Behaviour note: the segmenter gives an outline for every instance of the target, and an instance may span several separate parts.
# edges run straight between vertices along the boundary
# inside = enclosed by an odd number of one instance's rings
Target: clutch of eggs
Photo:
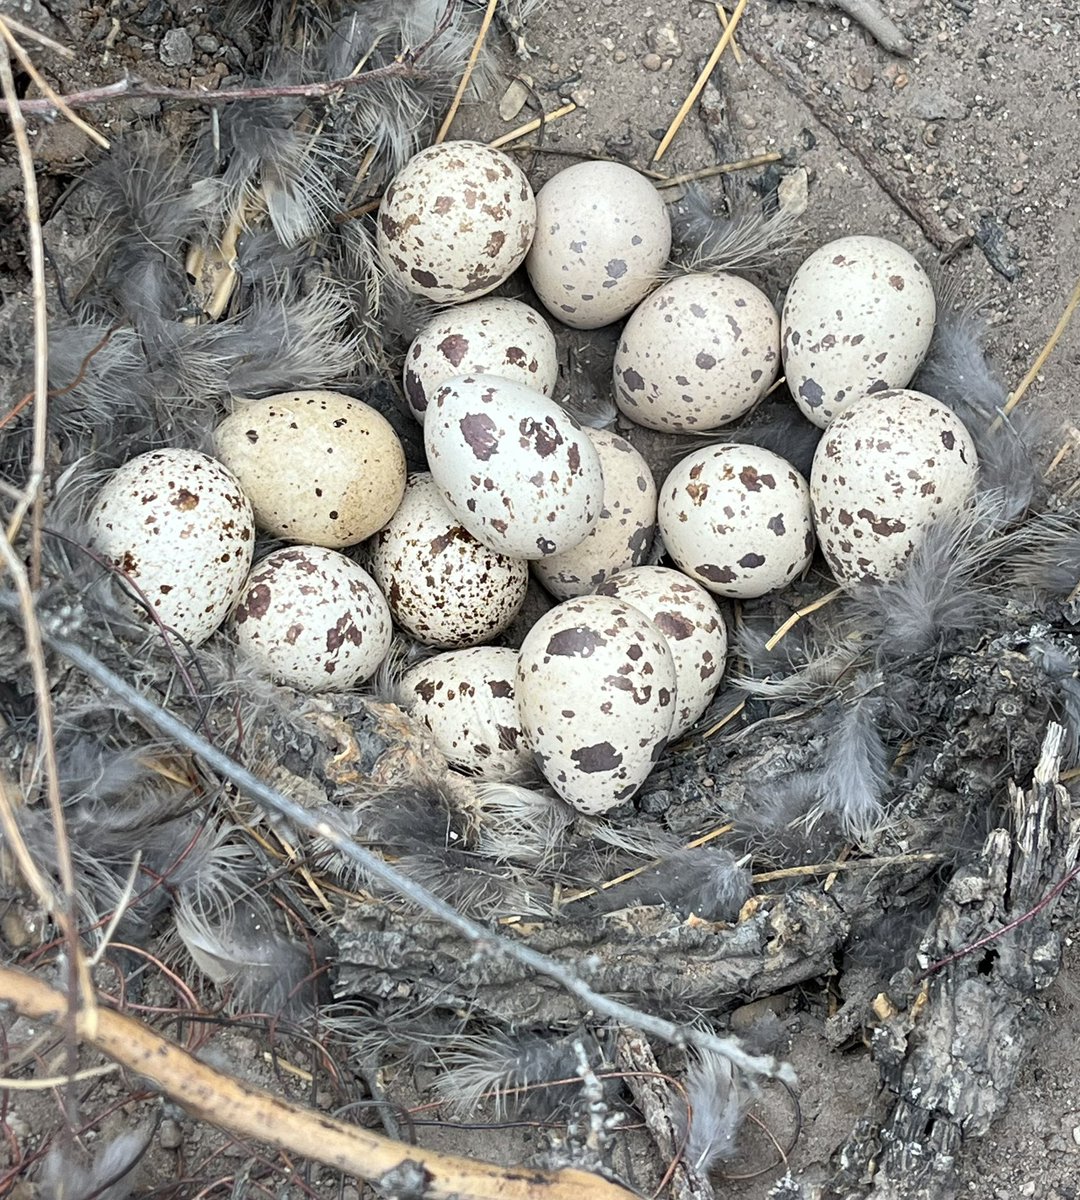
[[[194,646],[206,640],[225,619],[247,576],[253,553],[255,529],[251,505],[236,478],[221,463],[195,450],[171,448],[152,451],[130,460],[111,475],[91,506],[87,520],[89,545],[111,561],[138,588],[161,622]],[[146,616],[141,606],[133,605],[133,610]]]
[[[448,507],[472,535],[485,545],[508,556],[532,560],[566,551],[580,543],[599,516],[603,497],[603,478],[599,456],[582,427],[556,403],[523,385],[488,374],[453,378],[438,389],[425,420],[425,447],[431,473]]]
[[[550,397],[558,376],[555,337],[543,317],[521,301],[498,297],[488,297],[453,307],[429,323],[412,341],[406,354],[403,375],[403,392],[412,415],[422,424],[431,398],[440,385],[455,376],[481,374],[498,375],[527,386]]]
[[[810,484],[814,521],[822,551],[838,583],[847,587],[865,581],[878,582],[896,579],[935,521],[960,512],[971,500],[976,486],[977,456],[970,434],[949,407],[928,396],[909,390],[890,390],[861,397],[848,406],[830,425],[815,452]]]
[[[937,302],[925,270],[907,250],[883,238],[859,234],[830,242],[809,256],[798,269],[789,288],[781,317],[782,357],[789,390],[807,419],[822,428],[862,394],[907,386],[926,355],[934,329]]]
[[[425,148],[408,161],[386,189],[377,216],[377,247],[384,266],[408,292],[441,303],[454,303],[483,296],[504,282],[522,262],[531,245],[536,227],[536,201],[526,176],[509,157],[482,144],[469,141],[448,141]]]

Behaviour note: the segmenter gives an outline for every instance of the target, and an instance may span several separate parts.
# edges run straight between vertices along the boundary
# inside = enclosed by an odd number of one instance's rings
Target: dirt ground
[[[1010,385],[1020,381],[1051,333],[1079,276],[1080,11],[1072,0],[1012,6],[989,0],[885,0],[885,8],[915,48],[910,58],[889,54],[839,8],[825,3],[749,0],[738,36],[741,64],[728,52],[660,164],[650,160],[720,33],[716,6],[689,0],[540,0],[527,23],[528,60],[513,60],[505,32],[493,31],[503,67],[528,73],[546,111],[573,100],[577,110],[546,127],[541,153],[527,159],[536,183],[566,162],[559,152],[607,155],[670,175],[777,151],[782,157],[770,167],[712,179],[702,186],[714,201],[748,206],[782,179],[807,188],[802,240],[767,279],[778,293],[801,256],[834,237],[867,231],[899,240],[960,295],[982,304],[993,322],[992,359]],[[1068,941],[1064,970],[1042,999],[1045,1015],[1006,1116],[988,1138],[967,1146],[959,1171],[965,1194],[980,1200],[1075,1200],[1080,1194],[1080,948]],[[233,48],[219,43],[207,5],[156,0],[108,0],[92,7],[0,0],[0,9],[79,47],[81,59],[64,73],[68,89],[118,78],[125,70],[184,86],[236,83]],[[790,1175],[811,1186],[874,1097],[878,1073],[861,1046],[831,1050],[817,1018],[808,1010],[790,1024],[792,1060],[799,1074],[803,1128],[789,1161]],[[1067,331],[1022,402],[1044,416],[1046,464],[1063,445],[1068,447],[1049,482],[1063,492],[1080,476],[1080,420],[1073,386],[1080,360],[1080,322]],[[86,141],[64,124],[38,133],[37,153],[56,178],[45,186],[46,203],[54,202],[90,151]],[[608,374],[612,339],[601,333],[564,336],[563,353],[596,388]],[[490,102],[466,104],[454,129],[459,136],[496,137],[528,116],[500,119],[496,106],[504,86],[495,75]],[[779,1195],[777,1170],[717,1186],[717,1195],[745,1200]],[[0,233],[0,265],[11,274],[0,286],[11,296],[24,281],[19,240]],[[0,166],[7,227],[17,220],[16,168],[9,157]],[[266,1064],[251,1068],[249,1050],[236,1041],[227,1054],[263,1083],[276,1078]],[[470,1151],[498,1156],[503,1144],[473,1137]],[[168,1163],[169,1148],[156,1144],[147,1167]],[[22,1200],[47,1194],[24,1183],[11,1192]],[[167,1112],[162,1130],[178,1125],[178,1116]]]

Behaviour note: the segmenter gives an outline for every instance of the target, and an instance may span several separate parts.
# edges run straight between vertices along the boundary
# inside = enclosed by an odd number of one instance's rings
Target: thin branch
[[[446,115],[434,139],[436,144],[443,142],[451,127],[471,78],[496,10],[499,0],[488,0],[484,15],[472,49]]]
[[[448,924],[476,946],[477,952],[511,958],[554,981],[580,1001],[583,1008],[678,1046],[691,1044],[724,1056],[745,1072],[795,1082],[793,1068],[771,1056],[758,1056],[748,1053],[737,1038],[719,1036],[646,1013],[594,991],[568,967],[522,943],[500,935],[476,923],[370,851],[353,841],[341,823],[332,816],[314,814],[274,789],[138,691],[81,646],[48,633],[44,635],[50,647],[112,693],[136,714],[205,762],[207,766],[243,790],[261,806],[323,840],[370,875],[392,887],[402,897]],[[0,595],[0,610],[19,612],[14,598]]]

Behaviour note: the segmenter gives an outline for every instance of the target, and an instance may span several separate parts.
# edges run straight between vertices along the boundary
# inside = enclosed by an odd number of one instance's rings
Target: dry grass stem
[[[720,175],[763,166],[780,160],[783,156],[777,152],[769,152],[763,154],[732,162],[713,165],[673,176],[660,178],[656,183],[658,190]]]
[[[506,145],[576,110],[577,106],[574,102],[569,102],[559,108],[532,120],[505,134],[487,143],[490,148],[497,148]]]
[[[775,881],[823,874],[833,876],[839,872],[860,869],[877,870],[892,867],[900,867],[924,863],[931,863],[943,861],[946,855],[930,852],[926,852],[884,857],[853,859],[844,859],[822,864],[811,864],[754,874],[751,881],[755,884],[767,883]]]
[[[488,0],[483,19],[469,57],[448,111],[434,139],[434,145],[444,141],[453,123],[483,47],[484,42],[500,0]]]
[[[807,616],[824,607],[843,594],[843,588],[837,587],[806,606],[793,613],[776,631],[765,644],[765,650],[772,651],[794,626]]]
[[[722,28],[726,31],[730,23],[730,19],[724,6],[717,2],[715,5]],[[738,66],[743,66],[745,61],[737,41],[732,37],[731,46],[733,55]]]

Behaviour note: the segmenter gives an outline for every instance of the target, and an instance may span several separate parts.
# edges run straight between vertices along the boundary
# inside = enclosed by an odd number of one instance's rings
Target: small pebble
[[[627,53],[621,49],[616,49],[613,55],[613,61],[617,63],[624,63],[627,59]]]
[[[641,64],[644,69],[653,72],[660,71],[662,64],[662,60],[659,54],[651,52],[645,55],[641,60]]]
[[[183,1142],[183,1132],[178,1122],[171,1118],[166,1118],[161,1121],[158,1133],[159,1144],[163,1150],[178,1150]]]
[[[193,61],[194,51],[194,46],[190,36],[184,29],[173,29],[166,33],[161,40],[158,53],[160,61],[167,66],[181,66],[189,64]]]

